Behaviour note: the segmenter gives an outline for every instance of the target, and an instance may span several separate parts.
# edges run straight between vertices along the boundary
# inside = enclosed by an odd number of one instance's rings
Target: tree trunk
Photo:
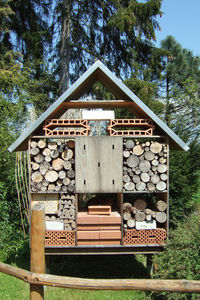
[[[63,0],[62,3],[63,6],[62,15],[61,40],[60,43],[61,44],[60,49],[60,73],[59,88],[59,92],[61,96],[68,88],[69,86],[69,74],[70,54],[70,24],[71,22],[70,17],[71,1],[69,0]]]

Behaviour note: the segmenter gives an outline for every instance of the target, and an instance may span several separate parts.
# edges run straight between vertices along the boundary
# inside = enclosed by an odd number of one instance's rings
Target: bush
[[[159,254],[154,257],[154,264],[158,266],[158,269],[154,276],[155,278],[170,279],[179,279],[196,280],[200,280],[200,219],[200,215],[193,215],[183,220],[185,221],[179,223],[174,231],[171,232],[167,247],[165,251]],[[197,299],[197,295],[193,294],[167,293],[153,293],[154,299]]]

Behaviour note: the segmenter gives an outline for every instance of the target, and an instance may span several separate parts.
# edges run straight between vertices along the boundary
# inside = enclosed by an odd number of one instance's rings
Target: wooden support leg
[[[147,270],[150,276],[152,275],[153,271],[153,263],[152,265],[153,259],[153,255],[149,254],[145,255],[147,256],[147,263],[146,264]]]
[[[49,255],[45,255],[45,273],[49,274],[50,272],[50,256]]]
[[[31,258],[30,266],[31,272],[40,273],[45,273],[45,256],[44,252],[45,240],[45,210],[44,205],[39,204],[35,204],[32,210],[31,219],[31,251],[30,260]],[[37,283],[35,284],[31,284],[30,287],[30,299],[33,300],[43,300],[44,298],[44,287],[41,285],[37,285]]]

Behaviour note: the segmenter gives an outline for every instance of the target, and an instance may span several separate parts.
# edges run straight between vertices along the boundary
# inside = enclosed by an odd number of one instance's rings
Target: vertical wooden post
[[[153,272],[153,263],[152,265],[153,259],[153,255],[152,254],[148,254],[146,255],[147,259],[147,264],[146,262],[147,271],[149,274],[151,276]]]
[[[31,251],[30,260],[31,258],[30,266],[31,272],[41,273],[45,273],[45,255],[44,251],[45,241],[45,210],[44,205],[38,204],[37,204],[32,208],[31,223]],[[30,299],[33,300],[43,300],[44,298],[44,288],[42,285],[32,284],[30,286]]]

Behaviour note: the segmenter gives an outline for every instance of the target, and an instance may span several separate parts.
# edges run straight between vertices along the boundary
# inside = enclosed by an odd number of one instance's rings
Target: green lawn
[[[72,300],[86,300],[90,299],[95,300],[107,300],[105,299],[114,300],[139,300],[148,299],[145,293],[136,291],[94,291],[80,290],[66,289],[49,287],[45,287],[45,300],[65,300],[63,299]],[[13,300],[13,299],[18,300],[25,300],[29,299],[29,285],[22,281],[11,276],[0,273],[0,299]]]
[[[125,256],[119,255],[121,256],[84,256],[64,257],[61,259],[58,257],[52,257],[50,264],[51,269],[49,273],[64,276],[70,276],[86,278],[114,278],[148,278],[148,275],[144,266],[145,261],[143,256],[137,256],[137,260],[134,255]],[[79,290],[45,287],[45,300],[86,300],[90,299],[95,300],[99,299],[104,300],[104,299],[115,300],[136,300],[151,299],[144,292],[134,291],[95,291]],[[11,299],[20,300],[29,299],[29,285],[22,281],[11,276],[0,273],[0,299],[13,300]],[[27,261],[21,259],[16,262],[12,262],[19,267],[26,268],[28,269]]]

